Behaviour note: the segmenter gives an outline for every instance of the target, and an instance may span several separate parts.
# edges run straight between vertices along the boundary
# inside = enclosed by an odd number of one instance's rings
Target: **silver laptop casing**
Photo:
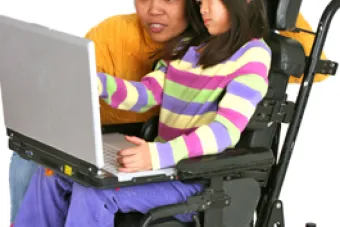
[[[0,77],[5,123],[6,127],[12,130],[78,158],[102,168],[104,165],[98,96],[94,44],[89,40],[49,29],[45,27],[5,17],[0,15]]]

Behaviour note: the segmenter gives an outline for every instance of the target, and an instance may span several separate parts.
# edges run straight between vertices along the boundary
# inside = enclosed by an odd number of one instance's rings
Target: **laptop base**
[[[120,182],[117,176],[103,171],[99,169],[94,165],[86,162],[40,142],[7,128],[7,134],[9,137],[9,149],[19,154],[24,159],[33,161],[45,167],[50,169],[59,174],[69,178],[78,183],[88,187],[95,187],[101,189],[113,188],[140,185],[148,183],[175,181],[178,177],[173,175],[169,176],[163,175],[158,175],[139,177],[134,178],[130,181],[126,181]]]

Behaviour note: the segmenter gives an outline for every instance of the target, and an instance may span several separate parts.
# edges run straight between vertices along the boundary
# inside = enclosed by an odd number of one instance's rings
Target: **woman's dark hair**
[[[205,68],[215,65],[231,57],[236,51],[253,38],[260,38],[265,37],[268,31],[268,22],[265,7],[263,0],[221,0],[227,9],[229,14],[230,28],[227,32],[216,36],[210,36],[205,27],[201,16],[199,6],[195,0],[186,0],[185,13],[186,20],[188,21],[188,28],[180,35],[167,42],[163,50],[163,59],[168,60],[174,60],[182,58],[190,46],[198,46],[204,42],[205,46],[202,50],[198,64]],[[191,38],[187,41],[184,39],[189,37]]]
[[[203,20],[200,13],[200,8],[198,4],[197,4],[195,0],[185,0],[185,20],[187,21],[188,25],[187,29],[180,35],[176,37],[165,43],[164,47],[162,51],[162,58],[165,60],[174,60],[181,59],[187,51],[189,47],[198,45],[210,35],[205,27]]]
[[[221,0],[227,9],[229,14],[230,28],[227,32],[216,36],[211,36],[207,41],[205,47],[202,52],[198,64],[206,68],[217,64],[231,57],[236,51],[253,38],[260,38],[265,37],[268,31],[268,22],[265,7],[263,0]]]

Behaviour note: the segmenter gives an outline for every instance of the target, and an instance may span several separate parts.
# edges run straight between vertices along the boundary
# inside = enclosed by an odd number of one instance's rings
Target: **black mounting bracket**
[[[314,73],[318,74],[329,75],[335,75],[337,71],[338,67],[338,63],[333,61],[327,60],[320,60],[322,59],[318,60],[316,67],[314,71]],[[306,59],[307,63],[309,61],[309,57],[307,57]]]
[[[285,227],[284,216],[283,208],[283,204],[282,201],[278,200],[275,200],[271,207],[270,214],[268,222],[266,226],[269,227]]]

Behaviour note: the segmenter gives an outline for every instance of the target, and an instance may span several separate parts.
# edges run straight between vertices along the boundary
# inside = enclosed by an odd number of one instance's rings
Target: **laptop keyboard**
[[[116,147],[110,144],[103,142],[104,158],[104,170],[105,170],[111,173],[115,173],[118,172],[118,168],[117,168],[119,165],[117,161],[117,153],[120,151]]]

